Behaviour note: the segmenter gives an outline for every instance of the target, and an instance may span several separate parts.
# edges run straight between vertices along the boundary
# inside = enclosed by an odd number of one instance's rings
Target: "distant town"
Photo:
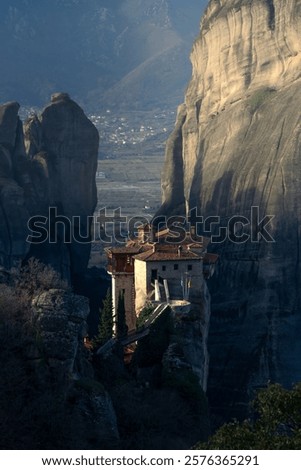
[[[88,112],[88,117],[94,124],[99,131],[100,139],[99,159],[115,159],[124,156],[163,155],[165,150],[165,143],[174,126],[176,115],[176,110],[172,111],[169,109],[159,109],[154,112],[141,111],[131,112],[119,112],[115,110],[108,109],[92,114]],[[23,121],[32,114],[42,112],[39,108],[31,106],[21,106],[20,115]]]
[[[104,159],[117,158],[121,155],[141,156],[144,154],[150,155],[164,153],[165,142],[174,125],[175,117],[175,111],[165,110],[159,110],[156,112],[134,112],[117,114],[117,113],[109,109],[99,114],[94,114],[89,116],[92,121],[99,131],[100,137],[100,158]]]

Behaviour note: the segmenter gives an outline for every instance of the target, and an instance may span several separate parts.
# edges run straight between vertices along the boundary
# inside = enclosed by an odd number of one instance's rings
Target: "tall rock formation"
[[[71,277],[75,282],[87,266],[90,251],[89,238],[91,221],[87,218],[93,215],[97,200],[95,177],[97,165],[99,138],[97,130],[85,115],[81,108],[64,93],[53,94],[50,104],[45,108],[40,116],[34,116],[25,123],[24,132],[18,114],[19,104],[9,103],[0,107],[0,210],[2,214],[0,222],[0,263],[8,268],[18,263],[26,257],[33,256],[54,267],[66,277]],[[30,217],[41,216],[39,224],[48,235],[44,241],[37,244],[37,232],[29,233],[27,225]],[[27,235],[33,235],[32,244],[27,241]],[[50,207],[54,213],[50,218]]]
[[[162,181],[163,201],[160,214],[187,213],[196,206],[204,219],[213,216],[221,219],[208,219],[206,224],[199,219],[201,229],[222,235],[213,239],[213,246],[220,255],[219,269],[211,288],[213,311],[209,344],[210,359],[209,390],[211,402],[224,418],[243,413],[254,388],[265,385],[269,380],[278,381],[288,386],[301,379],[299,334],[301,326],[300,297],[300,233],[301,211],[300,187],[301,169],[300,159],[301,145],[300,127],[301,81],[301,1],[267,0],[211,0],[201,22],[200,36],[195,41],[191,55],[193,72],[184,103],[179,109],[176,127],[167,144],[165,168]],[[225,240],[223,228],[227,227],[228,235]]]
[[[29,218],[29,213],[25,203],[24,190],[18,182],[16,176],[16,166],[24,169],[24,164],[26,159],[23,138],[22,124],[18,116],[19,104],[15,102],[11,102],[4,105],[0,106],[0,266],[9,267],[18,263],[28,251],[29,247],[26,243],[27,231],[27,222]]]

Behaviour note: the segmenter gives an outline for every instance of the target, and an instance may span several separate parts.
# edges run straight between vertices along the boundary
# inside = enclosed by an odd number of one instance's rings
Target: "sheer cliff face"
[[[167,144],[165,167],[162,180],[163,202],[160,213],[185,213],[196,206],[203,217],[220,216],[220,224],[210,224],[213,232],[227,225],[234,215],[243,216],[252,221],[253,240],[237,243],[228,239],[212,246],[220,253],[219,270],[211,287],[213,314],[211,327],[209,388],[213,404],[219,401],[225,414],[230,405],[245,401],[254,386],[261,386],[268,380],[278,380],[288,385],[301,379],[301,373],[298,365],[301,349],[298,334],[301,325],[300,304],[300,189],[301,167],[300,163],[301,49],[301,1],[235,0],[210,1],[201,23],[201,32],[194,45],[191,56],[193,72],[184,103],[179,109],[177,124]],[[256,231],[258,222],[267,215],[276,216],[265,226],[275,242],[265,240]],[[250,224],[244,219],[246,233],[250,234]],[[242,228],[242,224],[237,224],[236,229]]]
[[[24,168],[25,154],[23,135],[22,124],[18,116],[19,105],[16,103],[8,103],[0,107],[0,265],[7,267],[16,264],[28,250],[26,243],[27,222],[29,218],[29,213],[26,206],[23,188],[17,183],[15,172],[15,162],[18,160],[20,168]]]
[[[19,104],[9,103],[0,107],[0,264],[8,268],[17,264],[27,256],[34,256],[44,262],[52,265],[66,277],[76,278],[85,269],[88,262],[90,250],[89,244],[77,243],[79,236],[88,237],[90,225],[88,217],[93,215],[97,200],[95,177],[97,165],[99,139],[97,130],[84,114],[81,108],[65,94],[54,94],[50,103],[43,111],[41,115],[30,118],[23,128],[18,116]],[[47,223],[42,223],[44,229],[52,231],[52,244],[47,238],[43,243],[30,245],[26,240],[29,234],[27,225],[29,217],[40,216],[47,218]],[[49,207],[55,207],[58,216],[66,217],[65,222],[67,236],[71,232],[71,243],[66,244],[62,224],[49,223]],[[55,233],[57,243],[53,242]]]

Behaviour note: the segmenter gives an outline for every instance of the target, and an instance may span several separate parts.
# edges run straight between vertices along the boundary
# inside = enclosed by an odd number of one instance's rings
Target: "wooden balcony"
[[[109,263],[107,266],[107,272],[110,274],[134,274],[134,266],[130,264],[126,263]]]

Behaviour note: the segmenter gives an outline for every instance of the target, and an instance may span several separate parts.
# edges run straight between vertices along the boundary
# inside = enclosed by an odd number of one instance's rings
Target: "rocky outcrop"
[[[116,446],[119,438],[116,417],[110,397],[99,381],[95,380],[90,353],[84,346],[84,337],[87,333],[86,321],[90,311],[88,299],[71,293],[67,283],[61,280],[60,273],[75,286],[86,268],[90,251],[90,222],[88,217],[93,215],[97,200],[95,178],[98,154],[98,132],[81,109],[67,94],[60,93],[52,96],[51,102],[39,116],[33,116],[25,123],[24,130],[18,116],[19,104],[9,103],[0,107],[0,285],[2,294],[8,291],[10,295],[2,310],[9,320],[8,324],[21,339],[12,344],[9,356],[19,365],[15,356],[20,355],[20,370],[26,370],[23,377],[16,366],[16,374],[22,385],[17,391],[19,405],[24,400],[33,402],[27,415],[19,410],[20,422],[25,422],[34,431],[29,431],[24,443],[21,435],[24,428],[17,423],[12,424],[13,432],[8,437],[9,446],[36,448],[51,446],[69,448],[107,448]],[[29,219],[37,216],[46,238],[38,244],[34,243],[37,232],[32,231],[33,225],[28,226]],[[18,330],[7,307],[17,292],[16,306],[17,316],[20,326]],[[20,271],[8,269],[34,256],[38,260],[30,260]],[[55,209],[56,221],[50,218],[50,209]],[[40,425],[43,429],[43,437],[39,433]],[[46,429],[45,424],[51,422],[50,428]],[[7,287],[5,283],[11,284],[15,288]],[[0,332],[5,336],[5,328]],[[43,261],[47,266],[36,261]]]
[[[184,105],[180,108],[177,124],[168,144],[162,184],[163,190],[162,213],[187,213],[196,206],[203,218],[215,216],[199,226],[206,234],[215,233],[214,248],[221,254],[218,272],[210,287],[212,298],[212,315],[209,346],[210,357],[209,392],[212,403],[226,417],[241,413],[254,388],[266,384],[268,380],[278,381],[288,386],[301,379],[298,358],[301,352],[298,332],[301,326],[300,303],[300,180],[301,176],[300,155],[300,125],[301,15],[301,1],[297,0],[288,3],[282,0],[267,1],[211,0],[201,23],[201,32],[194,45],[191,56],[193,70]]]
[[[23,134],[21,122],[18,116],[19,104],[15,102],[11,102],[0,107],[0,265],[7,267],[17,264],[22,257],[27,254],[29,247],[26,243],[27,229],[27,222],[29,218],[29,213],[26,205],[23,188],[18,183],[16,176],[16,166],[20,164],[20,168],[24,167],[25,157],[24,145],[22,147]]]
[[[18,115],[19,104],[15,103],[6,104],[0,108],[0,209],[2,213],[0,225],[0,262],[6,267],[10,267],[26,257],[33,256],[54,267],[66,277],[71,276],[74,283],[87,266],[90,250],[89,240],[91,223],[88,218],[93,215],[97,200],[95,177],[97,165],[99,139],[97,131],[81,109],[67,94],[59,93],[52,96],[51,103],[45,108],[40,116],[33,116],[24,124],[24,135]],[[43,218],[43,228],[49,235],[39,243],[31,237],[32,244],[26,242],[28,231],[27,225],[29,218],[39,216]],[[49,215],[50,208],[54,208],[53,217]]]
[[[76,295],[62,289],[51,289],[43,291],[32,300],[32,320],[38,339],[38,348],[36,348],[34,358],[38,364],[43,357],[54,380],[59,383],[65,383],[66,403],[67,411],[69,408],[69,418],[77,428],[77,433],[69,437],[76,445],[89,446],[98,445],[110,447],[117,443],[119,436],[116,417],[110,396],[99,382],[94,379],[94,374],[87,350],[84,347],[84,337],[87,333],[86,321],[89,314],[89,302],[87,298]]]
[[[63,244],[65,239],[69,241],[68,252],[59,254],[71,268],[74,281],[81,275],[88,262],[90,251],[89,239],[91,222],[87,218],[93,216],[97,201],[97,196],[95,180],[97,165],[99,139],[97,130],[80,108],[65,92],[52,95],[51,104],[46,107],[39,118],[35,116],[25,124],[25,144],[35,170],[33,180],[44,206],[41,210],[46,210],[50,207],[55,207],[57,215],[64,218],[64,227],[54,219],[50,222],[50,229],[56,233],[59,244]],[[46,257],[42,260],[53,264],[54,253],[51,245],[48,245]],[[31,253],[41,258],[41,250],[45,253],[45,245],[32,247]],[[43,184],[41,188],[41,179]]]
[[[1,320],[0,329],[2,376],[0,383],[1,419],[1,447],[8,449],[79,449],[114,448],[118,446],[119,438],[116,415],[109,395],[103,386],[95,377],[92,365],[92,355],[84,341],[86,330],[86,320],[89,313],[88,299],[75,295],[52,269],[44,266],[40,263],[32,261],[19,271],[15,269],[10,272],[0,271],[0,292]]]
[[[181,313],[172,305],[174,319],[175,335],[164,355],[163,362],[164,366],[172,370],[191,370],[198,378],[203,391],[207,392],[209,367],[209,356],[207,346],[211,312],[210,307],[210,296],[207,285],[205,281],[198,293],[200,298],[194,299],[194,303],[191,303],[187,312]]]
[[[70,376],[76,374],[77,366],[76,362],[80,346],[86,333],[86,322],[89,312],[89,303],[87,298],[75,295],[59,289],[51,289],[41,292],[38,296],[34,298],[32,303],[33,321],[35,324],[41,341],[43,352],[47,358],[47,362],[53,369],[60,370],[63,377]]]
[[[75,413],[77,434],[75,440],[77,448],[79,447],[83,449],[89,448],[94,450],[96,448],[109,449],[116,448],[120,445],[116,414],[110,397],[100,383],[93,380],[85,379],[76,382],[73,392],[72,397],[76,404]]]

